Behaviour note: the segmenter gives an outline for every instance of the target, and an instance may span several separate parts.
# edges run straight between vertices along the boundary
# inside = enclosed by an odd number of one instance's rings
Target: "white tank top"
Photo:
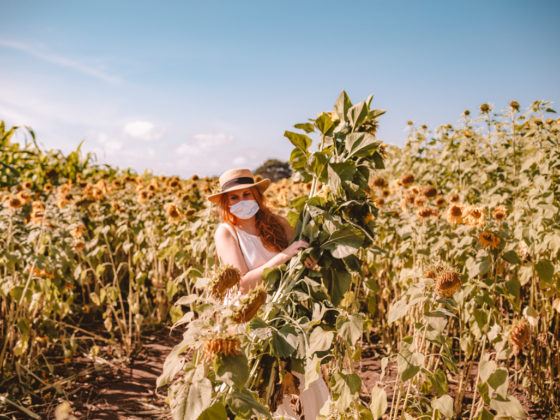
[[[278,252],[269,250],[265,248],[260,237],[261,236],[251,234],[240,229],[234,226],[232,227],[229,223],[223,222],[219,224],[225,225],[236,238],[245,260],[248,269],[251,270],[265,263],[273,257],[278,254]],[[236,232],[232,232],[234,228]]]

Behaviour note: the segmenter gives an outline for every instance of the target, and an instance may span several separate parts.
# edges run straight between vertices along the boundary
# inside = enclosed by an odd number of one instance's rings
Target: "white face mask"
[[[248,219],[255,215],[259,211],[259,207],[258,203],[254,200],[242,200],[237,203],[229,207],[232,214],[241,219]]]

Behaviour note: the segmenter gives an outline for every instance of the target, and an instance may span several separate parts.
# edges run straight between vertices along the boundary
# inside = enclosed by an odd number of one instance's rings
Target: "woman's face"
[[[227,193],[228,197],[228,204],[229,206],[233,205],[242,200],[245,200],[254,199],[254,197],[253,192],[251,188],[246,188],[238,190],[237,190],[230,192]]]

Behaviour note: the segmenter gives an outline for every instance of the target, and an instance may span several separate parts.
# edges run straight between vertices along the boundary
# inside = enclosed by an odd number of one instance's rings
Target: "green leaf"
[[[289,131],[285,131],[284,136],[287,137],[294,146],[305,154],[307,154],[308,150],[312,143],[312,139],[306,135]]]
[[[496,411],[499,416],[507,416],[511,417],[515,419],[526,419],[526,414],[522,406],[518,400],[514,396],[510,396],[504,401],[493,398],[490,402],[490,408]]]
[[[280,357],[290,357],[294,352],[296,350],[294,346],[288,342],[286,338],[281,333],[276,331],[272,333],[271,346],[271,354]]]
[[[388,407],[387,395],[384,389],[375,386],[371,392],[371,398],[370,409],[375,420],[380,419],[386,411]]]
[[[179,420],[196,419],[205,410],[210,406],[212,393],[212,385],[209,379],[205,378],[203,375],[204,368],[201,364],[185,383],[178,385],[177,393],[173,399],[176,403],[171,406],[172,415],[174,420]]]
[[[234,391],[230,396],[229,406],[233,412],[242,418],[250,418],[263,416],[269,417],[270,413],[268,409],[259,402],[255,393],[247,389],[245,389],[238,391]]]
[[[315,352],[321,352],[330,349],[335,334],[331,331],[327,331],[323,330],[320,326],[317,326],[312,332],[309,339],[308,357],[312,357]]]
[[[300,129],[304,130],[306,133],[310,133],[314,131],[314,127],[312,123],[297,123],[299,124],[295,124],[294,127]]]
[[[349,315],[348,319],[342,323],[339,327],[337,322],[338,335],[352,345],[355,345],[358,340],[362,337],[363,331],[363,326],[364,320],[362,316],[358,314],[359,315]]]
[[[453,398],[448,395],[444,395],[434,400],[433,399],[431,404],[433,409],[438,411],[447,418],[453,418]]]
[[[315,121],[315,124],[319,130],[323,135],[327,135],[327,134],[331,129],[334,125],[334,124],[329,113],[322,112],[319,116]]]
[[[331,267],[330,267],[323,271],[323,280],[326,287],[332,300],[333,304],[338,305],[342,299],[344,295],[349,288],[351,283],[351,275],[347,271],[337,270]]]
[[[354,254],[359,250],[363,243],[365,235],[362,231],[352,226],[347,226],[336,231],[321,245],[321,249],[325,249],[330,250],[333,257],[341,259]]]
[[[390,324],[405,316],[408,313],[409,307],[407,300],[407,296],[405,295],[391,306],[388,313],[388,323]]]
[[[554,272],[554,267],[552,263],[548,260],[541,260],[536,264],[535,268],[540,279],[545,282],[550,283],[552,280]]]
[[[355,130],[364,121],[368,114],[368,108],[365,102],[360,102],[350,108],[347,112],[348,118],[351,125]]]
[[[347,151],[347,157],[367,157],[371,155],[378,149],[379,145],[379,141],[372,135],[368,133],[359,132],[361,133],[352,133],[346,136],[345,147]]]
[[[243,387],[247,380],[249,375],[248,361],[244,353],[239,355],[221,355],[215,359],[214,368],[217,378],[230,386],[234,384],[239,388]]]
[[[342,91],[337,99],[337,100],[334,107],[334,111],[342,121],[346,121],[348,119],[347,118],[346,114],[348,110],[352,105],[352,104],[346,92]]]
[[[199,416],[197,420],[227,420],[228,418],[225,406],[222,402],[217,402],[207,409]]]
[[[502,255],[502,257],[503,259],[512,264],[520,264],[521,262],[520,258],[514,250],[510,250],[506,252]]]

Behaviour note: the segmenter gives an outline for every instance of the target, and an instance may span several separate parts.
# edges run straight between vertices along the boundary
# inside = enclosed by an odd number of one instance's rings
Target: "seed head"
[[[241,323],[250,321],[256,314],[261,306],[266,302],[267,294],[265,287],[261,285],[254,288],[240,299],[240,306],[236,307],[232,316],[233,320],[237,323]]]
[[[463,207],[459,204],[453,204],[448,208],[447,215],[447,219],[450,224],[458,224],[462,223],[463,219]]]
[[[514,346],[520,349],[527,345],[530,339],[530,327],[528,323],[525,319],[516,322],[512,328],[510,332],[510,341]]]
[[[227,356],[240,354],[240,346],[241,344],[239,338],[235,336],[226,334],[221,334],[207,340],[204,344],[204,355],[207,360],[211,360],[214,356],[219,355]]]
[[[241,278],[241,274],[238,268],[228,264],[225,264],[219,271],[216,276],[214,276],[210,284],[210,288],[211,294],[215,297],[219,299],[223,299],[227,291],[231,288],[239,284]]]
[[[495,208],[494,209],[492,215],[495,220],[500,221],[504,220],[506,218],[507,214],[506,208],[503,206],[499,206]]]
[[[491,107],[488,103],[484,103],[480,105],[480,111],[485,114],[489,113],[491,111]]]
[[[500,242],[500,238],[493,233],[487,230],[485,230],[479,234],[479,242],[481,243],[482,247],[487,248],[493,249],[497,248]]]
[[[461,279],[459,273],[453,269],[445,269],[438,274],[435,280],[435,292],[441,297],[451,297],[460,289],[461,285]]]
[[[518,101],[512,100],[509,105],[512,110],[512,111],[517,112],[520,110],[520,105]]]

